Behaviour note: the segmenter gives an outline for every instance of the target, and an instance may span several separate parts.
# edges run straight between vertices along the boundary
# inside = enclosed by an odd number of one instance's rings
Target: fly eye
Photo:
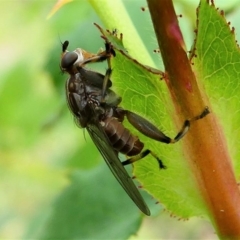
[[[78,56],[76,52],[69,52],[65,53],[62,59],[61,63],[61,67],[64,69],[66,69],[70,67],[75,63],[78,58]]]

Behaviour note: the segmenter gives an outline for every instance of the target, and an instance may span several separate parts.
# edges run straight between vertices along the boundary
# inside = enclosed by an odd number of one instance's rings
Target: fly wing
[[[147,215],[150,215],[150,212],[140,193],[125,169],[117,155],[117,154],[113,149],[108,138],[99,122],[95,119],[96,120],[92,119],[91,123],[88,123],[87,128],[88,132],[94,143],[102,155],[105,161],[116,178],[121,185],[129,196],[133,201],[139,208],[141,211]]]

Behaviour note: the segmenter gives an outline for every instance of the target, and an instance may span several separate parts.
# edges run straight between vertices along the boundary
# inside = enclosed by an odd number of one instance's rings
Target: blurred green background
[[[0,239],[31,239],[36,238],[51,239],[55,238],[70,239],[94,239],[98,238],[121,239],[127,238],[136,232],[141,224],[141,220],[139,211],[114,179],[101,157],[86,133],[75,125],[71,115],[66,105],[64,87],[67,76],[62,74],[59,67],[59,60],[61,52],[61,41],[70,40],[70,50],[80,47],[91,52],[96,52],[104,46],[97,29],[93,26],[93,22],[101,23],[87,0],[75,1],[64,6],[50,20],[45,19],[57,1],[13,1],[1,0],[0,5],[0,46],[1,50],[0,85]],[[211,226],[202,219],[193,219],[189,221],[177,221],[164,212],[159,215],[161,208],[153,199],[145,194],[146,200],[154,216],[145,218],[137,235],[130,237],[135,239],[217,239]],[[147,5],[145,1],[139,0],[125,0],[124,4],[157,66],[161,68],[159,57],[152,52],[157,46],[153,33],[148,12],[141,12],[140,7]],[[183,14],[183,18],[179,20],[189,50],[194,36],[195,12],[198,2],[192,0],[186,1],[175,1],[177,14]],[[240,32],[240,11],[237,7],[240,1],[222,1],[216,0],[215,5],[229,12],[227,18],[236,29],[236,33]],[[105,63],[91,65],[91,69],[104,72],[106,67]]]

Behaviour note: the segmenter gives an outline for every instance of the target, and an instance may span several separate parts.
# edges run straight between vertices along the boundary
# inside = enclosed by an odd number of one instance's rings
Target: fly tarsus
[[[186,120],[185,121],[182,128],[176,136],[170,143],[175,143],[181,139],[189,130],[191,123],[195,121],[199,120],[203,118],[210,113],[210,111],[208,107],[209,106],[206,106],[201,114],[194,117],[190,119]]]
[[[141,153],[130,158],[122,162],[123,166],[131,164],[142,159],[148,155],[151,154],[157,161],[160,169],[166,169],[166,167],[163,163],[161,159],[159,159],[155,153],[148,149],[145,150],[141,152]]]

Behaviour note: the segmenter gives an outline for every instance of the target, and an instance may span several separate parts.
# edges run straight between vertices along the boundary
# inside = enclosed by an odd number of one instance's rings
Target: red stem
[[[240,238],[240,195],[231,164],[231,160],[228,151],[225,139],[216,115],[212,111],[209,115],[200,121],[194,122],[190,131],[184,139],[185,151],[187,154],[192,168],[194,172],[203,197],[209,212],[209,216],[220,238]],[[197,84],[196,77],[193,72],[188,58],[185,49],[184,41],[178,24],[178,20],[174,10],[172,1],[168,0],[148,0],[148,4],[154,27],[165,67],[167,79],[167,84],[173,100],[179,118],[178,120],[179,127],[184,119],[189,118],[189,113],[193,116],[197,115],[203,110],[205,106],[209,106],[211,112],[211,106],[200,85],[201,79]]]

